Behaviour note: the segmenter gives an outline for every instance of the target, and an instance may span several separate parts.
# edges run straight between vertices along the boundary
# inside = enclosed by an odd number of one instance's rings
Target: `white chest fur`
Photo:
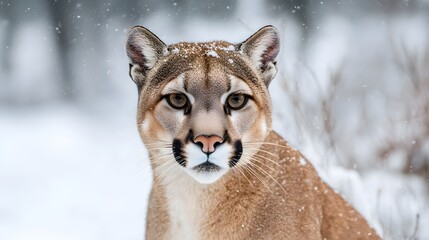
[[[178,171],[177,173],[169,175],[166,179],[166,195],[171,224],[170,239],[183,239],[196,240],[200,239],[201,224],[207,216],[205,214],[207,205],[203,196],[203,186],[202,186],[182,171]]]

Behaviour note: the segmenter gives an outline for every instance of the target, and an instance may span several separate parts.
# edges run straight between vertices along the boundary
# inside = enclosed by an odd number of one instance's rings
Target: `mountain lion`
[[[321,180],[310,162],[272,130],[272,109],[268,88],[277,71],[276,60],[280,48],[279,35],[274,26],[265,26],[241,43],[237,44],[221,41],[198,43],[183,42],[167,45],[145,27],[137,26],[132,28],[128,36],[126,48],[130,61],[129,73],[139,90],[137,121],[139,133],[148,151],[153,174],[153,187],[150,195],[146,229],[146,239],[313,239],[379,239],[376,233],[358,212]]]

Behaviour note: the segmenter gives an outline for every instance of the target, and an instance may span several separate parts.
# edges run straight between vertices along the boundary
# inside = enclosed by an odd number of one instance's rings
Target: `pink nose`
[[[217,143],[221,143],[223,142],[223,138],[220,137],[215,135],[208,136],[204,135],[200,135],[194,139],[194,142],[197,143],[199,142],[200,143],[204,146],[202,146],[202,151],[205,153],[211,153],[215,151],[215,146],[213,146]]]

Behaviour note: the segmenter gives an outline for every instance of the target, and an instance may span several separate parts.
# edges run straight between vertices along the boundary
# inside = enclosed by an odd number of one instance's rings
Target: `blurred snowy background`
[[[0,240],[49,239],[126,239],[143,239],[146,203],[151,182],[151,174],[145,150],[139,139],[135,122],[137,89],[128,76],[128,60],[124,50],[125,38],[130,27],[137,24],[146,26],[166,42],[224,40],[238,43],[266,24],[275,25],[281,33],[282,49],[278,62],[280,72],[270,87],[274,108],[274,128],[312,160],[321,175],[362,213],[385,239],[429,239],[429,41],[429,0],[343,0],[339,1],[275,0],[258,1],[167,0],[82,1],[70,0],[0,0]]]

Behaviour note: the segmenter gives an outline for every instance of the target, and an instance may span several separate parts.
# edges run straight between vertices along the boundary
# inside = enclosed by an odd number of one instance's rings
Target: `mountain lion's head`
[[[179,43],[167,45],[145,27],[135,26],[129,33],[126,49],[130,60],[130,76],[137,85],[139,92],[137,121],[140,134],[150,153],[151,163],[156,174],[170,174],[177,171],[184,171],[200,183],[212,183],[219,179],[231,169],[250,164],[257,150],[267,135],[271,126],[271,105],[268,93],[268,85],[277,72],[275,59],[278,54],[280,46],[278,32],[273,26],[265,26],[242,43],[236,44],[220,41],[201,43]]]

